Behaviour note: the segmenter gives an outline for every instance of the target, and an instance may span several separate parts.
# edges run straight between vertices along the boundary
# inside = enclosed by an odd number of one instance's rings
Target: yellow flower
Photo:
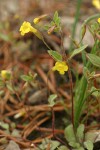
[[[92,4],[98,9],[100,10],[100,0],[92,0]]]
[[[3,70],[2,69],[1,74],[2,79],[9,80],[11,76],[11,72],[7,70]]]
[[[57,71],[56,70],[62,75],[64,75],[67,70],[68,72],[68,64],[67,66],[66,62],[62,61],[63,62],[56,62],[54,67],[52,69],[53,71]]]
[[[19,31],[20,31],[22,36],[24,36],[26,33],[31,32],[35,34],[39,39],[43,40],[43,36],[42,35],[38,30],[31,26],[32,25],[28,22],[24,21],[22,25],[21,26]]]
[[[100,18],[99,17],[97,21],[98,21],[99,24],[100,22]]]
[[[33,28],[29,22],[24,21],[20,28],[20,31],[22,36],[29,32],[31,32],[36,33],[37,31],[37,29]]]
[[[34,24],[36,24],[40,22],[40,18],[36,18],[33,20]]]
[[[38,23],[47,16],[47,14],[43,14],[45,15],[42,15],[38,17],[33,20],[34,24],[37,24]]]

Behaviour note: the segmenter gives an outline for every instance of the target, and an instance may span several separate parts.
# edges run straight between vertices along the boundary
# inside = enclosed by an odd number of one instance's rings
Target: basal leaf
[[[68,125],[70,126],[66,127],[64,133],[65,133],[65,137],[68,142],[76,142],[75,135],[74,134],[73,125]]]
[[[39,148],[41,149],[38,150],[42,149],[40,150],[47,150],[48,148],[48,143],[50,146],[50,150],[55,150],[60,144],[60,142],[53,140],[45,139],[41,142],[43,143],[39,145]],[[39,149],[35,149],[37,150]]]
[[[80,148],[77,148],[77,150],[84,150],[84,148],[82,147],[78,147]],[[73,150],[74,150],[74,149],[73,148]],[[76,150],[76,149],[75,149],[75,150]]]
[[[4,122],[0,121],[0,127],[1,127],[6,130],[9,130],[9,124]]]
[[[84,146],[85,146],[87,150],[93,150],[93,143],[91,141],[87,140],[88,141],[84,142]]]
[[[76,142],[69,142],[69,145],[74,148],[79,148],[80,146],[80,144]]]
[[[84,125],[82,124],[81,123],[77,129],[76,137],[77,135],[77,137],[80,141],[81,142],[83,140],[84,136]]]
[[[57,98],[57,94],[51,94],[48,99],[49,105],[51,107],[53,107],[55,104],[54,100]]]
[[[59,150],[70,150],[65,146],[61,146],[60,145]]]
[[[91,132],[93,131],[85,133],[85,141],[90,140],[88,141],[94,142],[97,136],[98,135],[94,133],[96,132]]]

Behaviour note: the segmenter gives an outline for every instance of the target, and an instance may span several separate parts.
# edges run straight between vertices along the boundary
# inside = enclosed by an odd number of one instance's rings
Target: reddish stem
[[[70,83],[70,88],[71,96],[72,108],[72,114],[71,117],[72,115],[72,120],[73,128],[74,130],[74,106],[73,93],[73,85],[72,76],[69,64],[68,65],[69,67],[68,72]]]

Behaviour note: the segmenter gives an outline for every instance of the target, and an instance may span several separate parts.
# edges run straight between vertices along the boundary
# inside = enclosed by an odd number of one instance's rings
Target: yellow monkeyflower
[[[43,14],[45,15],[42,15],[38,17],[33,20],[34,24],[37,24],[38,23],[47,16],[47,14]]]
[[[27,33],[31,32],[35,34],[39,39],[43,40],[43,36],[42,35],[38,30],[31,26],[32,25],[28,22],[24,21],[22,25],[21,26],[19,31],[20,31],[22,36],[23,36]]]
[[[20,28],[20,31],[22,36],[29,32],[31,32],[36,33],[37,31],[37,29],[33,28],[29,22],[24,21]]]
[[[40,22],[40,18],[36,18],[33,20],[34,24],[36,24]]]
[[[98,21],[99,24],[100,22],[100,18],[99,17],[97,21]]]
[[[98,9],[100,10],[100,0],[92,0],[92,4]]]
[[[54,67],[52,69],[53,71],[57,71],[56,70],[62,75],[64,75],[67,70],[68,72],[68,64],[67,66],[66,62],[62,61],[63,62],[56,62]]]
[[[11,76],[11,72],[7,70],[3,70],[2,69],[1,74],[2,79],[9,80]]]

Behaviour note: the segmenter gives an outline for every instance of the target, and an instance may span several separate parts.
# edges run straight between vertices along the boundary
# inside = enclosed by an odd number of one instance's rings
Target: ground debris
[[[5,150],[21,150],[18,145],[18,144],[11,140]]]

